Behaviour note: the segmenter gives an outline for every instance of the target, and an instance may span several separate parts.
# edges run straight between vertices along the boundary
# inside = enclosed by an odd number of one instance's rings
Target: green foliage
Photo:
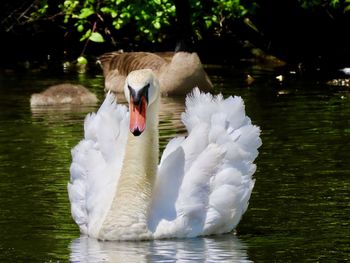
[[[149,1],[137,0],[132,1],[124,0],[67,0],[54,2],[57,6],[51,7],[50,10],[56,10],[56,13],[49,13],[49,8],[47,0],[40,2],[35,12],[31,14],[31,20],[50,19],[69,28],[74,28],[81,36],[79,41],[91,41],[100,43],[105,41],[115,42],[114,37],[116,33],[125,30],[135,32],[132,37],[136,40],[146,39],[151,42],[162,42],[166,37],[169,29],[175,25],[176,10],[173,0],[147,0]],[[205,30],[210,30],[218,34],[224,30],[227,22],[243,16],[247,14],[253,10],[252,4],[249,9],[238,0],[230,0],[226,1],[216,0],[211,1],[197,0],[190,0],[192,12],[192,21],[193,27],[199,39]]]
[[[345,12],[350,10],[350,0],[298,0],[302,8],[307,9],[321,8],[330,10],[334,10],[340,8]]]
[[[36,2],[36,10],[30,14],[30,21],[36,21],[42,19],[48,19],[53,21],[63,27],[66,27],[68,34],[76,31],[80,37],[80,41],[90,41],[98,43],[107,42],[115,45],[119,42],[121,38],[126,37],[131,41],[156,42],[162,42],[165,38],[169,36],[169,32],[175,32],[174,28],[176,25],[176,10],[174,0],[135,0],[131,1],[127,0],[60,0],[52,1],[44,0]],[[231,30],[230,27],[235,20],[240,19],[248,18],[254,15],[255,11],[258,7],[257,1],[237,0],[213,0],[209,1],[203,0],[187,0],[190,2],[192,27],[198,39],[201,39],[204,34],[213,35],[221,35]],[[308,10],[317,9],[324,9],[329,13],[340,10],[346,12],[350,10],[350,0],[297,0],[301,7]]]
[[[350,11],[350,0],[345,0],[345,5],[344,12],[346,12]]]
[[[103,42],[106,38],[113,39],[112,33],[116,31],[124,29],[130,25],[136,28],[137,34],[133,37],[136,39],[145,38],[151,41],[162,41],[165,36],[165,28],[169,26],[174,19],[175,15],[175,7],[173,2],[169,0],[154,0],[146,1],[138,0],[134,1],[120,0],[66,0],[60,2],[57,7],[57,14],[48,14],[48,5],[46,1],[42,3],[31,16],[31,20],[46,19],[54,19],[60,23],[62,23],[68,27],[73,25],[77,32],[81,34],[80,40],[83,41],[88,39],[95,42]],[[59,19],[63,16],[63,21]]]
[[[193,14],[192,23],[198,38],[201,38],[202,32],[199,30],[204,27],[204,30],[213,31],[213,33],[219,35],[225,31],[227,26],[233,21],[254,13],[257,6],[256,2],[247,2],[239,0],[229,0],[225,1],[219,0],[207,1],[195,0],[191,0],[191,5],[193,9]]]

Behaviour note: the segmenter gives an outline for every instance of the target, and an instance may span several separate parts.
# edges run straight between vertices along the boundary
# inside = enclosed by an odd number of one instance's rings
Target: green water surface
[[[146,242],[112,242],[102,243],[80,235],[77,227],[71,218],[67,190],[71,157],[70,150],[82,138],[84,117],[87,113],[96,110],[99,106],[31,108],[29,104],[30,93],[41,91],[50,85],[68,81],[85,85],[103,99],[103,80],[101,75],[51,75],[39,73],[0,72],[0,262],[7,262],[222,262],[348,262],[350,258],[350,90],[344,87],[327,87],[319,81],[294,77],[281,83],[276,80],[274,71],[255,71],[256,81],[249,87],[244,82],[244,72],[229,68],[216,67],[208,70],[216,89],[227,95],[240,95],[245,100],[247,113],[255,124],[261,127],[263,144],[256,162],[258,168],[255,174],[256,183],[248,209],[236,231],[236,235],[232,234],[214,237]],[[183,98],[166,98],[160,120],[160,144],[162,148],[175,134],[184,134],[185,130],[179,120],[183,105]]]

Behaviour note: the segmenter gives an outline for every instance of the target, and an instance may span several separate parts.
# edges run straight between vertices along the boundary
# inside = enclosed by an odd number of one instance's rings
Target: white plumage
[[[167,145],[162,155],[157,174],[150,174],[149,162],[141,158],[152,158],[151,153],[158,161],[158,140],[157,134],[152,145],[151,133],[146,134],[152,124],[158,130],[157,105],[159,85],[150,71],[142,70],[136,74],[144,86],[150,81],[150,93],[155,92],[155,102],[150,99],[149,108],[154,107],[157,111],[147,110],[147,121],[152,118],[154,122],[147,122],[145,133],[135,137],[128,130],[129,114],[127,107],[116,103],[113,94],[107,94],[106,99],[96,114],[89,114],[84,123],[85,137],[72,151],[71,179],[68,189],[73,218],[80,228],[81,232],[100,239],[119,240],[129,240],[181,237],[192,237],[230,232],[236,227],[247,207],[254,184],[252,177],[256,169],[254,161],[258,154],[257,149],[261,144],[259,127],[253,125],[245,113],[243,100],[239,97],[231,97],[224,99],[222,95],[214,96],[200,92],[197,88],[186,97],[186,109],[182,116],[182,120],[188,131],[188,136],[174,138]],[[130,185],[137,182],[138,174],[144,175],[142,183],[136,186]],[[125,152],[130,152],[139,158],[135,161]],[[135,77],[129,76],[129,83],[135,82]],[[118,185],[123,175],[126,179]],[[122,172],[128,168],[129,173]],[[124,191],[128,196],[123,198]],[[117,211],[118,207],[125,212]]]

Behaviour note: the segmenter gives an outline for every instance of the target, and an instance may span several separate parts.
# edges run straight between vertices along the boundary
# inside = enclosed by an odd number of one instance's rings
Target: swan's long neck
[[[105,219],[100,232],[100,238],[109,240],[118,239],[128,240],[145,239],[152,238],[147,226],[147,221],[154,181],[157,173],[158,159],[159,152],[158,143],[158,116],[159,98],[148,107],[146,127],[145,131],[139,136],[135,136],[129,133],[123,165],[115,195],[110,209]]]

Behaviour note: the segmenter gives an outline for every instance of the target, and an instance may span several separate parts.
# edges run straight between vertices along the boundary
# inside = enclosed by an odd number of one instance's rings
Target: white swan
[[[124,91],[129,104],[129,113],[126,106],[116,104],[114,96],[109,94],[96,114],[88,115],[84,122],[85,138],[72,150],[71,179],[68,188],[72,214],[82,233],[103,240],[136,240],[181,237],[191,237],[229,232],[235,228],[247,208],[254,182],[252,176],[256,168],[253,162],[258,154],[257,148],[261,145],[260,130],[257,126],[252,125],[250,120],[245,114],[243,100],[239,97],[231,97],[224,99],[222,95],[214,96],[202,93],[197,88],[186,98],[186,109],[181,118],[188,131],[188,136],[175,138],[169,142],[164,151],[158,166],[158,109],[160,97],[159,82],[151,70],[144,69],[131,72],[126,79]]]

